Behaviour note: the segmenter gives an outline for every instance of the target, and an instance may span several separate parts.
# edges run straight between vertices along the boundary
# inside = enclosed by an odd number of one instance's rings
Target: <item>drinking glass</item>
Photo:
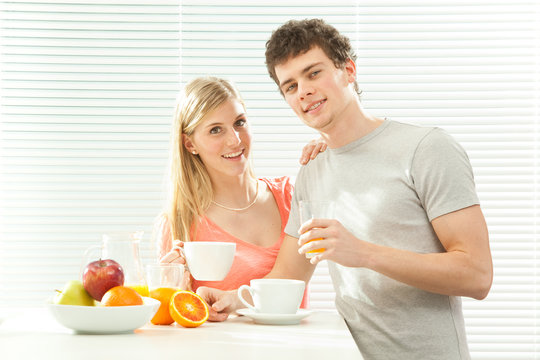
[[[146,266],[147,272],[147,279],[150,296],[152,296],[152,291],[161,288],[168,288],[176,290],[180,289],[184,273],[184,266],[181,264],[169,263],[167,264],[150,264]]]
[[[299,203],[300,216],[300,220],[303,225],[306,222],[311,219],[329,219],[334,217],[334,203],[330,201],[309,201],[301,200]],[[319,248],[311,251],[309,251],[305,254],[306,258],[311,258],[319,253],[323,252],[327,249],[323,248]],[[312,241],[323,240],[323,238],[317,238],[309,241],[310,242]]]
[[[172,263],[164,264],[155,263],[146,266],[149,291],[149,296],[154,299],[160,301],[160,306],[153,318],[151,319],[151,323],[155,325],[169,325],[174,322],[169,309],[171,298],[177,290],[180,290],[184,272],[184,265]]]

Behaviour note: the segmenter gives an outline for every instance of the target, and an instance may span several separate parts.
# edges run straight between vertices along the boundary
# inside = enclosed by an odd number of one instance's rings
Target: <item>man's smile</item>
[[[308,112],[312,111],[316,109],[321,105],[326,102],[326,99],[323,99],[310,104],[304,111],[304,112]]]

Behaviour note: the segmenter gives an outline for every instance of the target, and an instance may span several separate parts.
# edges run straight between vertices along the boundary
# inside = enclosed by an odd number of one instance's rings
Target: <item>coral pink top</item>
[[[232,235],[217,225],[205,216],[200,221],[194,241],[209,241],[232,242],[236,244],[236,253],[231,269],[225,279],[221,281],[202,281],[192,280],[192,287],[194,291],[200,286],[206,286],[223,290],[231,290],[239,288],[243,284],[249,284],[251,279],[264,278],[272,269],[285,235],[284,230],[288,220],[292,196],[293,187],[288,177],[272,178],[261,178],[267,185],[274,197],[281,217],[281,233],[279,238],[271,247],[262,247],[244,241]],[[160,258],[170,251],[172,243],[169,221],[165,220],[160,224],[161,230],[158,239],[158,254]],[[308,304],[307,290],[307,285],[301,307],[305,308]]]

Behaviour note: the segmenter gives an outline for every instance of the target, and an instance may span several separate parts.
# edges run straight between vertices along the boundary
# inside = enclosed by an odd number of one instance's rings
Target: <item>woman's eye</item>
[[[210,129],[210,133],[212,134],[216,134],[220,132],[221,132],[221,128],[219,127],[214,127]]]
[[[235,125],[238,126],[242,127],[246,125],[246,120],[244,119],[240,119],[236,121]]]

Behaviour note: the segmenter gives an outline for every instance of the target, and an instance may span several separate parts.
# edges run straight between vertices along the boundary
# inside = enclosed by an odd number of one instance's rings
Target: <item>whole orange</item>
[[[124,286],[117,286],[108,290],[104,295],[101,301],[101,305],[106,306],[124,306],[139,305],[143,305],[143,300],[141,296],[138,292],[131,288]]]
[[[150,291],[150,297],[159,300],[161,304],[158,310],[152,319],[151,318],[151,323],[157,325],[168,325],[173,323],[174,321],[170,314],[169,307],[170,302],[172,295],[178,290],[173,288],[161,287]]]
[[[185,327],[197,327],[206,322],[209,316],[209,310],[205,301],[198,295],[191,291],[180,290],[174,293],[171,298],[169,307],[170,313],[175,322]]]

